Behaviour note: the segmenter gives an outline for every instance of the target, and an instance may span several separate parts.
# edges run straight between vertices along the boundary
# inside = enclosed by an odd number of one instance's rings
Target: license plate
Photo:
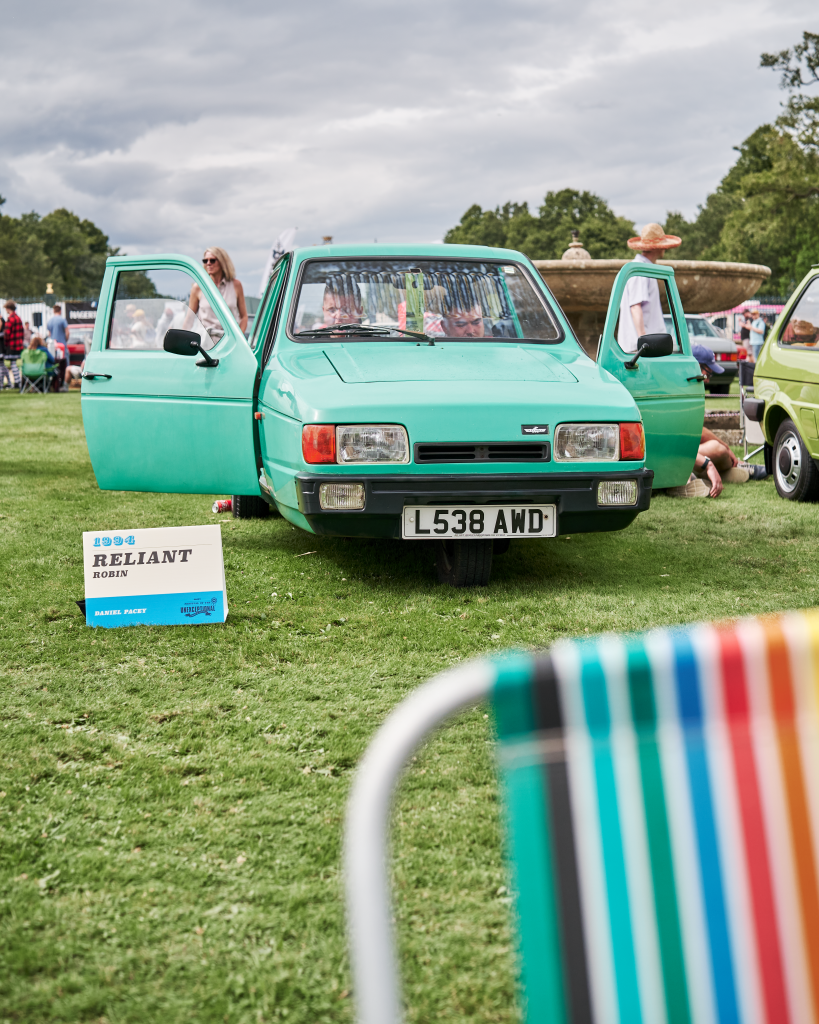
[[[501,537],[556,537],[556,505],[528,505],[520,506],[472,505],[463,507],[447,506],[405,506],[403,513],[402,532],[403,539],[433,539],[438,538],[485,539]]]

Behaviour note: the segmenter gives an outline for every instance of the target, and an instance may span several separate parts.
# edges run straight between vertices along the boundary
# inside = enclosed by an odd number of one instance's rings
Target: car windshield
[[[522,339],[544,343],[558,343],[565,337],[543,294],[536,289],[520,265],[460,260],[423,260],[422,259],[314,260],[305,263],[291,327],[292,336],[306,340],[337,340],[358,334],[373,338],[412,340],[404,332],[413,332],[431,339]]]

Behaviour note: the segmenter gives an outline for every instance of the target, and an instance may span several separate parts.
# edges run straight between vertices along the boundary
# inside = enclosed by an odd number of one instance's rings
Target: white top
[[[633,276],[627,281],[621,303],[618,336],[619,345],[623,351],[632,353],[637,351],[637,333],[631,313],[631,306],[641,304],[646,334],[667,333],[660,298],[659,288],[657,279],[643,276]],[[638,253],[632,262],[653,265],[642,253]]]
[[[750,324],[750,341],[752,345],[761,345],[764,340],[764,335],[766,324],[763,318],[759,317]]]
[[[220,338],[223,333],[223,327],[218,317],[206,299],[204,291],[200,288],[200,298],[197,316],[210,335],[216,339]],[[224,299],[237,323],[239,323],[240,317],[234,281],[228,281],[223,277],[217,287]]]

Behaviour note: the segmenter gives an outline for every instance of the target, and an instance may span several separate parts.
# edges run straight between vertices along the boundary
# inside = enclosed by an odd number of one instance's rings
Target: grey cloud
[[[242,273],[254,281],[273,236],[285,225],[298,224],[302,243],[332,232],[338,239],[439,239],[473,201],[491,207],[510,199],[538,204],[547,188],[584,187],[606,196],[618,211],[642,222],[677,207],[690,215],[732,162],[732,148],[760,123],[775,116],[779,100],[775,75],[758,69],[758,51],[789,45],[808,27],[812,9],[805,0],[786,0],[773,8],[764,0],[729,0],[718,9],[706,0],[693,0],[673,19],[648,0],[557,2],[420,1],[407,7],[355,0],[292,5],[145,0],[136,8],[91,2],[77,9],[41,2],[21,7],[4,34],[1,191],[9,197],[8,212],[65,204],[96,221],[128,251],[189,250],[220,240],[230,248]],[[32,67],[27,42],[46,26],[61,59]]]

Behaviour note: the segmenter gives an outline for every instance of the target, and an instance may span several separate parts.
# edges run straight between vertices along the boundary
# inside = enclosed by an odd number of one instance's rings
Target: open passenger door
[[[646,467],[655,471],[653,488],[664,488],[686,484],[692,470],[700,441],[704,418],[704,389],[699,365],[692,354],[683,311],[672,268],[643,262],[632,262],[622,268],[615,279],[598,356],[598,363],[620,381],[632,395],[641,413],[646,439]],[[635,351],[624,351],[617,339],[629,332],[620,332],[618,323],[626,284],[633,278],[649,279],[659,291],[661,302],[671,316],[673,351],[669,354],[653,358],[641,355],[633,366]],[[628,308],[622,315],[631,315]]]
[[[254,439],[253,394],[259,363],[224,299],[200,265],[182,256],[114,257],[108,260],[101,292],[92,347],[86,359],[82,385],[83,420],[92,465],[100,488],[159,492],[260,494]],[[179,355],[163,347],[168,330],[194,332],[202,359]]]

